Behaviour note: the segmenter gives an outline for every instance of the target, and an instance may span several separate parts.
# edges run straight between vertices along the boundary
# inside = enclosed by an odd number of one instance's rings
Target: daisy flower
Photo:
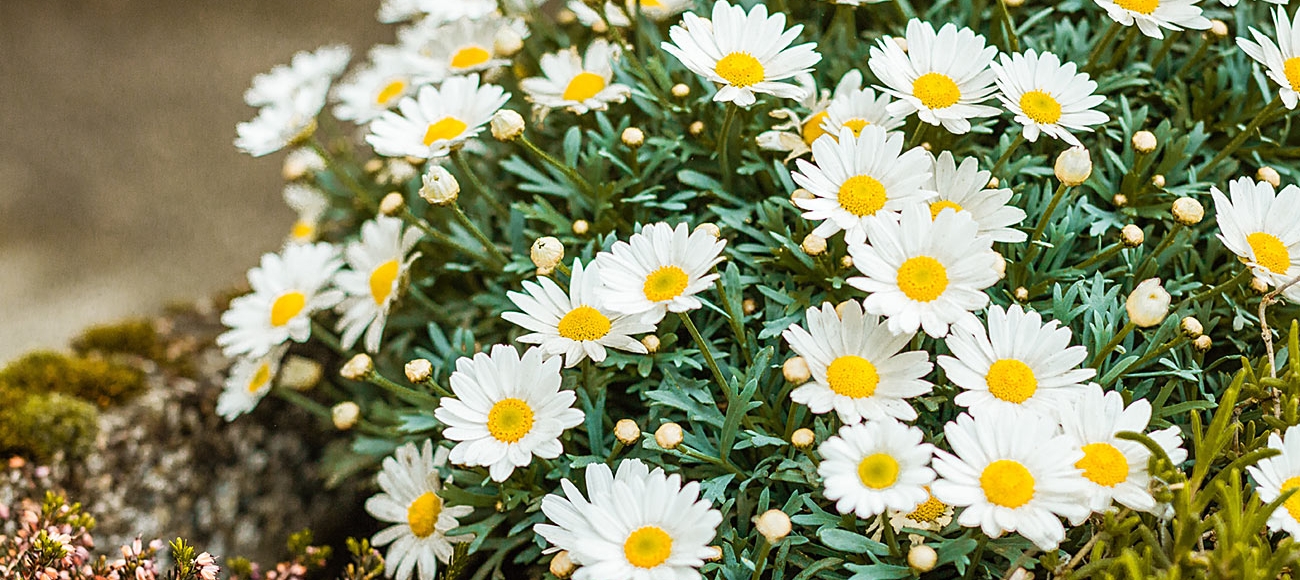
[[[1198,0],[1094,0],[1096,4],[1103,8],[1111,19],[1125,26],[1132,26],[1136,24],[1143,34],[1149,37],[1159,39],[1164,37],[1161,27],[1176,31],[1185,29],[1206,30],[1211,26],[1210,21],[1202,15],[1202,9],[1196,4]]]
[[[428,21],[434,24],[440,24],[460,19],[481,19],[494,13],[497,8],[497,0],[458,0],[449,2],[445,0],[383,0],[376,17],[381,22],[389,24],[414,20]]]
[[[306,244],[314,242],[317,238],[320,223],[323,215],[329,207],[329,201],[324,192],[314,187],[299,183],[290,183],[283,189],[283,197],[286,204],[297,213],[298,217],[290,231],[289,242],[295,244]]]
[[[334,274],[342,265],[337,248],[327,243],[286,246],[280,254],[270,253],[262,255],[260,266],[249,269],[248,278],[252,293],[232,299],[228,309],[221,315],[221,322],[230,328],[216,339],[227,357],[241,356],[260,357],[290,339],[304,343],[311,334],[311,315],[318,311],[331,308],[342,300],[344,293],[327,287]]]
[[[760,3],[747,13],[742,6],[733,6],[724,0],[720,0],[713,5],[712,19],[704,19],[690,12],[683,15],[683,24],[672,27],[670,34],[671,42],[662,43],[663,50],[674,56],[692,71],[722,86],[712,99],[719,102],[733,102],[739,106],[746,107],[756,102],[755,93],[771,94],[778,97],[800,99],[806,95],[806,89],[784,81],[798,74],[809,72],[821,59],[813,43],[790,46],[804,28],[800,24],[786,30],[786,14],[780,13],[769,16],[766,6]]]
[[[1217,237],[1251,269],[1255,278],[1271,286],[1281,285],[1300,274],[1300,188],[1289,184],[1276,194],[1272,184],[1263,181],[1256,182],[1247,176],[1228,183],[1230,200],[1215,186],[1211,187],[1220,232]],[[1296,286],[1286,292],[1287,297],[1296,301],[1300,294],[1292,291]]]
[[[282,345],[273,349],[265,355],[255,358],[241,358],[236,360],[232,367],[216,406],[216,412],[227,421],[232,421],[239,416],[252,411],[271,389],[273,381],[277,375],[282,358],[287,349],[287,345]]]
[[[785,162],[810,152],[812,144],[827,131],[822,126],[829,116],[828,110],[831,104],[848,99],[862,87],[862,76],[859,70],[851,70],[840,79],[832,94],[823,88],[819,93],[815,80],[810,74],[805,73],[794,76],[794,81],[806,90],[806,94],[799,102],[800,106],[808,112],[804,114],[790,108],[780,108],[768,113],[771,117],[786,121],[774,126],[772,130],[761,133],[756,139],[756,144],[764,150],[789,152]]]
[[[334,96],[338,103],[332,110],[336,118],[363,124],[369,122],[395,106],[402,98],[410,95],[421,85],[440,80],[421,68],[409,52],[393,46],[375,46],[370,53],[370,61],[367,66],[353,73],[334,89]]]
[[[344,251],[349,268],[339,271],[335,277],[335,285],[348,296],[335,308],[342,314],[335,329],[341,332],[340,340],[344,349],[351,349],[364,333],[366,351],[373,353],[378,351],[389,311],[400,294],[412,263],[420,254],[410,252],[423,236],[416,227],[404,228],[402,220],[394,217],[379,216],[362,224],[360,240],[350,243]]]
[[[565,498],[551,493],[543,498],[542,510],[551,523],[537,524],[533,530],[553,545],[568,552],[574,563],[580,565],[573,575],[573,580],[603,580],[609,578],[633,580],[700,579],[699,569],[715,552],[709,545],[723,516],[708,500],[700,499],[700,486],[696,481],[683,484],[679,474],[668,475],[660,468],[650,469],[637,458],[621,461],[616,474],[601,462],[588,464],[585,470],[587,494],[586,498],[571,481],[561,480]]]
[[[1072,333],[1069,327],[1058,327],[1057,320],[1044,324],[1040,314],[1013,304],[1008,310],[996,305],[989,308],[987,334],[982,327],[976,332],[958,328],[945,341],[953,356],[939,355],[938,362],[952,383],[964,390],[953,399],[955,403],[977,412],[995,408],[1009,410],[1028,409],[1041,413],[1053,413],[1083,394],[1083,383],[1094,376],[1096,371],[1090,368],[1077,368],[1088,355],[1084,346],[1070,346]]]
[[[1008,204],[1013,195],[1013,191],[1005,188],[987,189],[992,174],[978,169],[978,161],[974,158],[965,158],[958,167],[951,152],[943,151],[934,163],[934,177],[926,187],[938,194],[929,200],[930,212],[933,218],[946,209],[969,214],[978,224],[978,235],[988,237],[995,242],[1016,243],[1024,242],[1027,238],[1027,233],[1011,227],[1022,222],[1027,215],[1022,209]]]
[[[449,383],[455,397],[442,397],[434,416],[448,427],[443,432],[444,438],[460,442],[451,450],[450,461],[459,465],[488,467],[491,480],[504,482],[517,467],[527,467],[534,455],[548,459],[559,457],[563,450],[559,437],[564,431],[581,423],[585,415],[581,410],[571,408],[577,397],[572,390],[561,390],[560,358],[547,358],[539,348],[529,348],[521,358],[514,346],[494,345],[490,354],[478,353],[472,358],[459,358]]]
[[[1059,433],[1059,426],[1055,421],[1034,413],[1011,414],[1000,408],[973,417],[964,413],[945,426],[944,433],[953,453],[937,449],[932,466],[940,478],[931,485],[934,496],[944,503],[965,508],[958,518],[959,525],[979,528],[992,539],[1010,531],[1016,532],[1045,551],[1055,550],[1066,534],[1058,517],[1086,518],[1090,511],[1082,500],[1086,482],[1076,465],[1085,455],[1071,446],[1069,440]]]
[[[1091,126],[1103,124],[1110,119],[1106,114],[1092,109],[1105,102],[1105,97],[1093,94],[1098,85],[1085,73],[1078,73],[1076,65],[1071,62],[1062,63],[1058,56],[1049,52],[1038,53],[1031,49],[1022,54],[1000,55],[1001,63],[992,63],[991,67],[996,74],[996,83],[1000,91],[998,97],[1023,127],[1022,135],[1030,142],[1035,142],[1041,132],[1076,146],[1082,145],[1070,131],[1092,131]]]
[[[438,561],[448,564],[454,550],[452,544],[472,541],[473,533],[448,537],[447,532],[460,526],[458,520],[474,512],[471,506],[448,506],[440,495],[441,488],[432,441],[426,440],[420,449],[412,442],[396,449],[394,456],[384,459],[377,481],[382,491],[365,501],[366,511],[378,520],[393,524],[373,535],[372,543],[377,546],[390,545],[386,559],[386,576],[406,580],[415,575],[421,580],[433,580],[437,575]]]
[[[261,107],[278,104],[292,99],[294,93],[305,92],[318,95],[322,98],[327,94],[330,82],[344,71],[351,57],[351,49],[343,45],[332,45],[322,47],[313,52],[302,51],[295,54],[288,65],[278,65],[268,72],[259,74],[254,77],[250,88],[245,91],[244,97],[247,104],[253,107]]]
[[[647,354],[645,346],[630,335],[654,331],[654,325],[642,323],[634,317],[617,314],[603,307],[596,294],[601,284],[599,268],[594,262],[584,269],[582,262],[575,259],[567,293],[548,277],[539,277],[537,282],[523,281],[525,293],[509,292],[507,297],[523,312],[508,312],[501,314],[504,319],[532,332],[517,339],[520,343],[537,344],[547,356],[564,355],[566,367],[574,367],[587,357],[598,363],[605,359],[607,347],[640,354]]]
[[[1288,109],[1294,109],[1297,105],[1300,88],[1300,11],[1295,20],[1288,18],[1284,7],[1279,6],[1274,14],[1274,20],[1277,42],[1253,27],[1249,29],[1254,41],[1244,38],[1237,38],[1237,44],[1247,55],[1264,66],[1268,77],[1280,86],[1279,96]]]
[[[997,262],[1003,259],[991,249],[992,239],[978,235],[978,224],[964,212],[943,211],[933,218],[924,203],[904,208],[900,221],[891,216],[873,217],[865,222],[866,235],[872,245],[850,245],[849,252],[855,267],[865,276],[848,279],[849,284],[870,294],[863,302],[865,312],[887,317],[890,332],[910,335],[922,327],[929,336],[940,338],[948,335],[950,324],[979,328],[979,322],[971,312],[985,307],[990,299],[984,290],[998,281]]]
[[[844,230],[847,244],[862,244],[867,238],[864,225],[869,217],[879,214],[896,214],[908,205],[919,204],[935,193],[924,188],[931,175],[931,161],[924,149],[916,148],[903,152],[903,137],[901,133],[888,133],[882,125],[866,125],[857,136],[851,127],[839,127],[838,139],[827,134],[814,142],[812,148],[815,164],[801,159],[796,162],[798,170],[791,175],[794,181],[814,195],[812,199],[798,199],[795,203],[806,212],[802,214],[805,219],[822,222],[811,233],[827,239]]]
[[[905,38],[908,51],[904,52],[892,37],[883,37],[870,50],[869,67],[885,85],[882,90],[901,99],[890,104],[888,110],[894,116],[905,117],[916,111],[922,121],[934,125],[941,125],[950,132],[962,135],[970,130],[970,119],[995,116],[999,113],[998,109],[980,104],[994,92],[994,73],[988,68],[997,52],[996,47],[986,47],[984,38],[968,28],[959,29],[951,23],[945,25],[936,33],[930,23],[914,19],[908,22]]]
[[[405,97],[398,104],[399,113],[390,111],[384,113],[371,124],[366,140],[378,154],[393,157],[409,156],[424,159],[444,157],[467,140],[478,135],[494,114],[511,96],[500,87],[489,83],[480,86],[478,74],[465,77],[453,77],[445,79],[440,88],[422,86],[415,98]]]
[[[1290,426],[1282,438],[1276,433],[1270,433],[1268,441],[1268,448],[1280,450],[1282,454],[1264,459],[1256,465],[1247,467],[1247,471],[1255,481],[1257,492],[1263,502],[1275,501],[1282,493],[1300,486],[1300,426]],[[1267,523],[1270,531],[1284,531],[1293,536],[1300,536],[1300,492],[1296,492],[1281,506],[1272,512]]]
[[[823,479],[824,495],[836,503],[836,509],[842,514],[854,513],[859,518],[867,519],[882,513],[887,509],[912,511],[930,497],[925,487],[934,480],[935,474],[929,466],[934,447],[922,442],[923,434],[919,428],[907,426],[892,420],[842,426],[836,436],[829,437],[818,449],[823,459],[817,470]]]
[[[398,43],[422,61],[423,68],[440,76],[466,75],[508,65],[510,61],[507,55],[501,54],[496,45],[497,35],[507,29],[522,37],[527,36],[527,29],[521,20],[497,17],[474,20],[463,18],[443,24],[432,20],[425,20],[398,32]]]
[[[797,325],[790,326],[782,335],[794,351],[805,359],[812,374],[811,380],[792,391],[791,400],[806,405],[813,413],[822,414],[834,410],[844,423],[857,423],[865,419],[874,420],[896,419],[913,420],[918,415],[905,399],[930,393],[932,385],[923,379],[933,368],[927,353],[919,351],[901,352],[910,342],[911,334],[892,334],[877,316],[865,315],[858,301],[847,301],[838,312],[829,302],[820,309],[813,307],[805,311],[809,331]]]
[[[888,107],[892,100],[887,93],[878,94],[870,88],[861,88],[849,91],[842,97],[832,101],[826,112],[826,116],[822,124],[823,133],[838,137],[839,129],[846,127],[852,130],[855,137],[860,135],[864,127],[871,125],[879,126],[888,131],[892,131],[902,126],[905,120],[888,113]]]
[[[602,14],[589,7],[581,0],[570,0],[567,6],[575,15],[580,23],[589,28],[595,26],[597,22],[603,22],[609,26],[626,27],[631,25],[632,17],[637,12],[637,0],[624,0],[621,4],[611,1],[605,1]],[[684,11],[693,5],[692,0],[640,0],[640,9],[643,16],[653,21],[663,21]]]
[[[540,67],[544,76],[521,80],[520,85],[536,108],[544,110],[565,107],[577,114],[607,110],[609,103],[623,103],[631,93],[630,87],[617,83],[612,83],[613,73],[612,65],[619,52],[602,38],[590,42],[584,57],[580,56],[577,47],[544,55],[540,59]]]
[[[626,315],[638,315],[643,324],[656,324],[669,312],[684,312],[700,308],[703,304],[694,295],[709,287],[720,275],[710,272],[723,258],[721,254],[726,242],[701,229],[692,232],[684,222],[674,227],[664,222],[645,226],[626,242],[616,241],[609,252],[600,252],[595,261],[599,267],[603,286],[596,290],[597,299],[609,310]]]
[[[325,94],[329,87],[322,87],[319,92],[301,91],[293,94],[287,100],[262,107],[252,120],[238,123],[236,127],[236,137],[233,143],[240,150],[254,157],[262,157],[303,141],[313,134],[317,125],[316,119],[325,104]]]

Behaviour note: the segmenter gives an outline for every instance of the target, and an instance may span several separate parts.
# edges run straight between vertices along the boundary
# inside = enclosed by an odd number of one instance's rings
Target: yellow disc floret
[[[957,212],[961,212],[964,208],[959,204],[955,202],[947,200],[941,200],[930,203],[929,209],[933,220],[945,209],[951,209]]]
[[[571,79],[561,97],[565,100],[581,102],[593,98],[606,88],[606,81],[601,75],[590,72],[582,72],[575,76]]]
[[[671,536],[660,527],[649,525],[633,531],[624,542],[624,553],[629,563],[639,568],[648,569],[658,566],[667,560],[671,554],[673,541]]]
[[[466,123],[454,117],[449,116],[430,124],[427,129],[423,141],[424,145],[429,146],[438,141],[443,140],[450,140],[460,136],[468,127]]]
[[[946,505],[930,494],[927,500],[916,507],[907,517],[912,520],[917,522],[932,523],[939,519],[947,509]]]
[[[610,319],[593,307],[583,305],[573,309],[560,320],[557,328],[560,336],[577,341],[591,341],[600,339],[607,335],[612,325]]]
[[[810,116],[803,124],[801,128],[801,133],[805,144],[811,146],[816,139],[828,133],[822,127],[822,123],[829,115],[827,111],[822,111]]]
[[[893,457],[885,453],[876,453],[866,457],[859,463],[858,470],[859,479],[866,487],[878,490],[887,488],[893,485],[897,480],[899,472],[899,464]]]
[[[1017,508],[1029,502],[1033,497],[1035,489],[1035,480],[1029,470],[1020,463],[1013,460],[1001,459],[992,462],[984,469],[980,477],[980,484],[987,501],[996,505],[1012,509]]]
[[[857,175],[847,179],[840,187],[837,198],[841,207],[855,216],[862,217],[873,215],[884,207],[887,200],[887,192],[884,186],[876,179],[867,175]]]
[[[1276,274],[1285,274],[1290,266],[1290,257],[1286,246],[1274,235],[1263,232],[1255,232],[1247,236],[1247,242],[1254,254],[1256,263]]]
[[[534,423],[534,411],[528,403],[518,398],[507,398],[495,403],[489,412],[486,426],[492,436],[499,441],[507,443],[514,443],[519,441],[531,431]]]
[[[383,305],[392,292],[395,281],[399,273],[399,262],[394,259],[381,264],[373,270],[369,278],[369,285],[373,300],[378,305]]]
[[[439,496],[431,492],[425,492],[412,502],[408,509],[407,520],[414,536],[418,538],[424,538],[433,534],[436,530],[436,525],[443,507],[443,502]]]
[[[1158,7],[1160,3],[1159,0],[1115,0],[1115,3],[1121,8],[1146,15],[1152,14]]]
[[[482,65],[488,62],[491,58],[491,53],[485,48],[475,45],[469,45],[461,48],[454,52],[450,62],[451,67],[457,69],[462,69],[474,67]]]
[[[1284,73],[1285,77],[1289,83],[1292,90],[1300,91],[1300,56],[1287,58],[1283,64]]]
[[[276,327],[284,326],[286,324],[300,313],[306,305],[306,297],[302,292],[294,291],[289,291],[276,298],[271,307],[270,320],[271,326]]]
[[[842,126],[851,129],[855,137],[860,137],[862,129],[871,124],[869,121],[859,118],[855,118],[844,122]]]
[[[270,363],[263,362],[254,373],[248,384],[248,392],[254,394],[261,390],[270,380]]]
[[[957,103],[961,97],[961,91],[953,79],[941,73],[930,72],[920,76],[913,84],[913,95],[922,102],[924,106],[930,109],[941,109],[949,107]]]
[[[1300,521],[1300,491],[1290,497],[1284,504],[1284,506],[1291,517],[1296,521]],[[1280,487],[1280,492],[1283,493],[1295,488],[1300,487],[1300,476],[1295,476],[1286,480]]]
[[[1034,121],[1041,124],[1054,124],[1060,120],[1062,113],[1061,105],[1054,97],[1042,90],[1031,90],[1023,94],[1020,99],[1020,106],[1025,115]]]
[[[376,103],[381,106],[387,106],[395,99],[403,94],[407,88],[407,84],[404,80],[398,79],[390,82],[382,88],[376,97]]]
[[[897,275],[897,283],[901,291],[910,299],[920,302],[930,302],[938,298],[946,289],[949,282],[946,269],[938,260],[928,256],[916,256],[905,261],[899,268]]]
[[[879,383],[879,376],[874,364],[862,357],[854,355],[845,355],[837,358],[828,366],[826,371],[827,381],[831,390],[837,394],[855,399],[869,397],[873,395]]]
[[[763,65],[752,55],[742,52],[731,52],[718,61],[715,67],[717,74],[733,86],[741,88],[749,87],[763,81],[765,77],[765,71]]]
[[[1016,359],[1001,359],[992,364],[986,376],[986,380],[990,394],[1001,400],[1018,404],[1022,403],[1034,395],[1037,388],[1037,381],[1033,370],[1025,363]]]
[[[680,267],[673,265],[665,265],[647,275],[643,288],[643,292],[648,301],[655,302],[666,301],[680,296],[685,290],[689,283],[689,276]]]
[[[1108,443],[1091,443],[1081,446],[1085,457],[1076,463],[1075,467],[1083,470],[1084,477],[1101,486],[1112,487],[1127,480],[1129,469],[1129,464],[1125,456],[1114,446]]]

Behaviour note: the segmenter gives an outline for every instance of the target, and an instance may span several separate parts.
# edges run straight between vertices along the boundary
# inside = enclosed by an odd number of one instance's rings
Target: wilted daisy
[[[985,39],[968,28],[959,29],[951,23],[945,25],[936,33],[930,23],[912,19],[908,24],[905,38],[908,51],[904,52],[892,37],[882,37],[870,51],[869,67],[885,85],[882,89],[900,99],[889,105],[889,113],[899,117],[906,117],[916,111],[922,121],[934,125],[941,125],[950,132],[960,134],[970,131],[970,119],[995,116],[999,113],[998,109],[980,104],[994,92],[994,73],[988,68],[998,49],[985,46]]]
[[[431,20],[422,21],[410,27],[400,30],[398,36],[399,45],[407,49],[419,58],[424,68],[441,76],[460,76],[508,65],[510,60],[498,50],[496,40],[498,34],[508,29],[511,33],[522,37],[527,35],[527,29],[521,20],[496,17],[474,19],[462,18],[442,24]]]
[[[523,312],[506,312],[501,317],[532,332],[516,339],[522,343],[536,344],[549,356],[564,355],[566,367],[574,367],[587,357],[598,363],[606,358],[606,347],[642,354],[647,352],[645,346],[631,335],[654,331],[654,325],[640,322],[637,317],[617,314],[603,307],[597,295],[601,282],[599,267],[593,262],[584,269],[582,262],[575,259],[567,293],[548,277],[539,277],[537,282],[523,281],[525,293],[509,292],[508,297]]]
[[[456,360],[456,371],[450,376],[450,385],[455,397],[443,397],[435,413],[436,418],[447,426],[443,433],[444,438],[460,442],[452,450],[449,460],[459,465],[488,467],[490,476],[494,481],[504,481],[516,468],[528,466],[534,455],[548,459],[557,458],[564,451],[558,438],[564,431],[581,423],[585,414],[580,410],[571,408],[577,398],[573,391],[561,389],[560,358],[547,358],[539,348],[529,348],[521,358],[514,346],[494,345],[490,354],[482,353]]]
[[[1215,204],[1220,240],[1251,268],[1255,278],[1271,286],[1282,285],[1300,273],[1300,188],[1290,184],[1277,193],[1269,182],[1256,182],[1247,176],[1228,183],[1230,200],[1215,186],[1211,186],[1211,194]],[[1294,299],[1300,295],[1288,289],[1287,297]]]
[[[394,217],[379,216],[362,224],[360,239],[349,244],[344,252],[349,268],[338,272],[335,278],[335,285],[347,294],[347,298],[336,307],[342,314],[335,329],[341,332],[340,341],[344,348],[349,349],[365,334],[364,346],[369,353],[378,351],[389,311],[399,295],[411,264],[420,254],[410,252],[423,236],[416,227],[404,228],[402,220]]]
[[[987,189],[992,174],[978,169],[978,160],[970,157],[964,158],[958,167],[951,152],[943,151],[935,161],[933,181],[925,188],[935,191],[937,195],[929,200],[930,214],[935,217],[945,209],[968,214],[978,223],[978,234],[990,238],[995,242],[1015,243],[1024,242],[1027,238],[1027,233],[1011,227],[1022,222],[1027,215],[1023,210],[1008,203],[1013,195],[1013,191],[1005,188]]]
[[[784,81],[809,70],[822,59],[813,42],[790,47],[804,27],[800,24],[785,30],[786,16],[782,12],[769,16],[766,6],[760,3],[747,13],[742,6],[733,6],[725,0],[720,0],[713,5],[712,20],[704,19],[690,12],[683,14],[683,23],[670,29],[671,42],[664,42],[661,48],[677,58],[689,69],[722,86],[714,96],[713,101],[731,102],[744,108],[756,102],[755,93],[771,94],[778,97],[800,99],[806,95],[806,89]]]
[[[791,175],[796,183],[813,194],[814,198],[796,200],[796,204],[804,211],[803,218],[821,222],[812,233],[823,238],[828,238],[843,230],[847,244],[861,244],[867,239],[864,225],[867,218],[879,214],[895,214],[909,205],[920,204],[935,193],[924,188],[931,175],[931,161],[924,149],[914,148],[902,153],[903,141],[902,133],[888,133],[881,125],[867,125],[856,135],[851,127],[839,127],[838,140],[828,135],[818,139],[812,147],[815,164],[801,159],[796,162],[798,170]]]
[[[580,566],[573,576],[573,580],[600,580],[615,578],[632,580],[699,579],[698,569],[715,553],[709,545],[723,516],[708,501],[700,498],[700,485],[695,482],[682,483],[680,474],[667,475],[661,467],[651,470],[638,459],[623,460],[614,475],[605,464],[599,462],[588,464],[585,471],[587,494],[585,498],[575,485],[567,479],[560,480],[565,497],[550,493],[542,499],[542,511],[552,523],[538,524],[533,529],[553,545],[568,552],[574,563]]]
[[[1089,354],[1084,346],[1070,346],[1072,333],[1069,327],[1059,327],[1057,320],[1044,324],[1040,313],[1013,305],[1008,309],[995,305],[988,310],[988,331],[960,329],[953,332],[946,341],[949,349],[955,356],[939,355],[938,362],[951,382],[964,390],[953,401],[976,412],[997,408],[1007,410],[1027,409],[1040,413],[1050,414],[1068,405],[1082,394],[1085,382],[1097,373],[1092,368],[1077,368]]]
[[[324,192],[314,187],[299,183],[290,183],[283,189],[283,197],[286,204],[297,213],[298,217],[290,231],[289,238],[289,243],[302,244],[314,242],[317,238],[321,218],[329,207],[329,201]]]
[[[335,272],[343,265],[335,247],[327,243],[286,246],[280,254],[270,253],[262,255],[260,266],[249,269],[248,278],[252,293],[232,299],[228,310],[221,315],[221,322],[230,328],[216,339],[227,357],[241,356],[260,357],[289,339],[304,343],[311,335],[311,314],[330,308],[342,301],[343,293],[327,287]]]
[[[1072,145],[1082,144],[1070,131],[1092,131],[1092,126],[1102,124],[1110,120],[1106,114],[1093,109],[1105,101],[1105,97],[1093,94],[1097,86],[1086,73],[1078,73],[1074,62],[1062,63],[1058,56],[1049,52],[1038,53],[1029,48],[1024,54],[1000,55],[1000,63],[990,65],[996,74],[996,84],[1000,90],[998,97],[1023,127],[1022,135],[1030,142],[1036,141],[1040,133],[1063,140]]]
[[[480,19],[492,14],[497,10],[497,0],[383,0],[378,12],[378,21],[385,23],[394,23],[415,20],[428,21],[436,25],[464,18],[471,19]]]
[[[911,334],[893,334],[877,316],[865,315],[858,301],[847,301],[838,311],[829,303],[806,310],[808,330],[796,325],[790,326],[782,335],[794,351],[804,358],[813,378],[790,393],[792,401],[808,406],[812,412],[820,414],[834,410],[844,423],[856,423],[866,419],[875,420],[890,419],[913,420],[918,414],[905,399],[930,393],[932,385],[923,378],[933,369],[928,354],[921,351],[899,352],[910,343]]]
[[[426,440],[420,449],[412,442],[396,449],[393,456],[384,459],[377,481],[382,491],[365,502],[366,511],[378,520],[393,524],[373,535],[372,543],[377,546],[390,545],[385,564],[386,575],[400,580],[406,580],[414,576],[420,580],[433,580],[437,575],[438,561],[448,564],[454,550],[452,544],[473,541],[473,534],[446,536],[447,532],[460,526],[458,519],[470,515],[474,509],[469,506],[448,506],[440,495],[441,487],[432,441]]]
[[[265,355],[255,358],[241,358],[236,360],[232,367],[216,406],[216,412],[227,421],[233,421],[236,417],[252,411],[271,389],[287,346],[282,345],[273,349]]]
[[[944,433],[953,453],[937,450],[932,466],[940,478],[931,485],[934,496],[944,503],[965,508],[957,520],[964,527],[980,527],[988,537],[997,538],[1009,531],[1018,533],[1045,551],[1054,550],[1064,538],[1065,530],[1057,516],[1073,519],[1086,516],[1091,512],[1083,500],[1086,481],[1080,469],[1073,466],[1084,457],[1059,431],[1059,426],[1054,420],[1032,413],[1014,414],[999,408],[972,417],[964,413],[945,426]]]
[[[890,331],[910,335],[922,327],[929,336],[940,338],[948,335],[950,324],[978,328],[978,321],[971,312],[986,306],[990,298],[982,291],[998,281],[997,263],[1003,258],[991,250],[992,239],[978,235],[978,224],[965,212],[944,211],[933,217],[925,204],[916,204],[903,209],[901,221],[891,216],[875,216],[865,222],[866,234],[871,243],[851,245],[849,251],[855,266],[865,276],[848,279],[851,285],[869,293],[864,302],[865,312],[886,316]]]
[[[778,108],[769,113],[772,118],[785,120],[769,130],[759,134],[755,142],[760,148],[771,151],[788,151],[787,161],[811,152],[811,145],[827,131],[822,126],[829,116],[828,110],[831,104],[849,98],[863,87],[861,71],[851,70],[842,77],[832,93],[824,89],[819,91],[812,75],[806,73],[794,76],[794,81],[806,90],[806,94],[799,103],[807,113],[802,113],[791,108]]]
[[[1284,7],[1279,6],[1273,16],[1277,38],[1276,42],[1253,27],[1249,29],[1254,41],[1244,38],[1237,38],[1237,44],[1250,57],[1263,65],[1269,78],[1280,86],[1279,96],[1288,109],[1294,109],[1300,96],[1300,55],[1300,11],[1296,15],[1296,20],[1288,18]]]
[[[911,511],[929,499],[927,487],[934,479],[935,473],[929,466],[934,447],[924,442],[922,430],[890,420],[842,426],[837,435],[829,437],[818,449],[823,461],[818,465],[818,473],[823,478],[824,494],[828,500],[836,501],[836,510],[843,514],[853,513],[864,519],[883,513],[887,509]]]
[[[889,510],[889,524],[894,528],[895,532],[901,532],[906,528],[934,532],[938,532],[951,523],[954,511],[952,507],[937,499],[929,490],[930,486],[926,485],[927,499],[919,505],[910,510]]]
[[[395,157],[407,156],[428,159],[446,156],[465,141],[478,135],[494,114],[511,96],[500,87],[489,83],[480,86],[478,76],[453,77],[445,79],[440,87],[422,86],[415,98],[407,97],[399,101],[399,112],[385,112],[371,124],[366,140],[378,154]]]
[[[1164,38],[1162,28],[1173,30],[1193,29],[1198,30],[1210,29],[1211,22],[1202,15],[1202,10],[1197,4],[1197,0],[1093,0],[1105,10],[1111,19],[1125,26],[1132,26],[1136,24],[1144,35],[1154,38]]]
[[[609,103],[623,103],[632,91],[629,86],[612,82],[613,74],[612,64],[617,55],[617,49],[601,38],[590,42],[584,57],[579,55],[577,47],[543,55],[540,59],[540,66],[543,76],[521,80],[520,85],[536,108],[544,110],[564,107],[580,115],[595,110],[607,110]]]
[[[420,85],[440,80],[422,68],[409,52],[393,46],[376,46],[370,50],[370,61],[367,66],[351,74],[334,89],[334,96],[339,102],[332,110],[337,119],[352,121],[361,124],[367,123],[397,105],[403,97],[413,94]]]
[[[1247,467],[1247,471],[1255,481],[1257,492],[1264,503],[1274,501],[1284,492],[1300,487],[1300,426],[1290,426],[1282,438],[1276,433],[1270,433],[1268,440],[1268,448],[1280,450],[1282,454],[1264,459],[1254,466]],[[1270,515],[1267,524],[1271,531],[1284,531],[1293,536],[1300,536],[1300,492],[1296,492]]]
[[[905,119],[893,115],[888,112],[888,106],[892,101],[888,94],[882,93],[878,94],[870,88],[860,88],[849,92],[845,95],[832,101],[826,112],[827,114],[822,124],[823,131],[827,134],[838,137],[839,129],[847,127],[853,131],[854,136],[859,136],[866,126],[872,125],[881,127],[887,131],[892,131],[902,126]]]
[[[720,255],[726,243],[704,230],[691,231],[684,222],[674,227],[666,223],[648,224],[626,242],[616,241],[609,252],[601,252],[596,259],[603,284],[596,292],[597,297],[610,311],[639,316],[642,323],[655,325],[669,312],[684,312],[700,308],[703,304],[694,295],[709,287],[719,275],[711,272],[714,266],[724,258]]]

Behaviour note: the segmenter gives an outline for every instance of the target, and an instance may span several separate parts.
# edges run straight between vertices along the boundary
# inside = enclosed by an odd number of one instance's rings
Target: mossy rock
[[[92,450],[98,429],[98,411],[93,404],[75,397],[57,393],[31,394],[20,392],[10,388],[0,387],[0,450],[30,457],[42,461],[51,459],[61,451],[71,457],[82,457]]]
[[[125,402],[143,392],[147,387],[144,373],[137,369],[97,358],[71,357],[50,351],[37,351],[29,354],[15,361],[0,372],[0,385],[28,394],[61,393],[79,398],[104,408]]]
[[[90,327],[72,342],[72,347],[75,352],[83,356],[92,353],[111,355],[122,354],[139,356],[150,360],[161,361],[164,349],[158,333],[152,322],[146,319],[133,319],[111,324]]]

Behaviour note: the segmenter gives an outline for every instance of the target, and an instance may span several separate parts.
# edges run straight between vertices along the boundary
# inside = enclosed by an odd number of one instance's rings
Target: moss
[[[87,329],[71,343],[74,351],[82,355],[93,352],[104,354],[124,354],[137,355],[148,359],[157,361],[163,358],[163,348],[159,336],[152,323],[146,319],[135,319],[113,324],[94,326]]]
[[[0,387],[0,402],[9,403],[0,408],[0,450],[31,457],[41,461],[50,459],[61,450],[71,457],[82,457],[91,450],[98,430],[98,412],[93,404],[74,397],[57,393],[27,394],[8,388]]]
[[[27,355],[15,361],[0,372],[0,385],[28,394],[49,393],[60,393],[77,397],[95,404],[102,408],[122,403],[143,392],[146,387],[145,375],[140,370],[97,358],[71,357],[48,351],[39,351]]]

